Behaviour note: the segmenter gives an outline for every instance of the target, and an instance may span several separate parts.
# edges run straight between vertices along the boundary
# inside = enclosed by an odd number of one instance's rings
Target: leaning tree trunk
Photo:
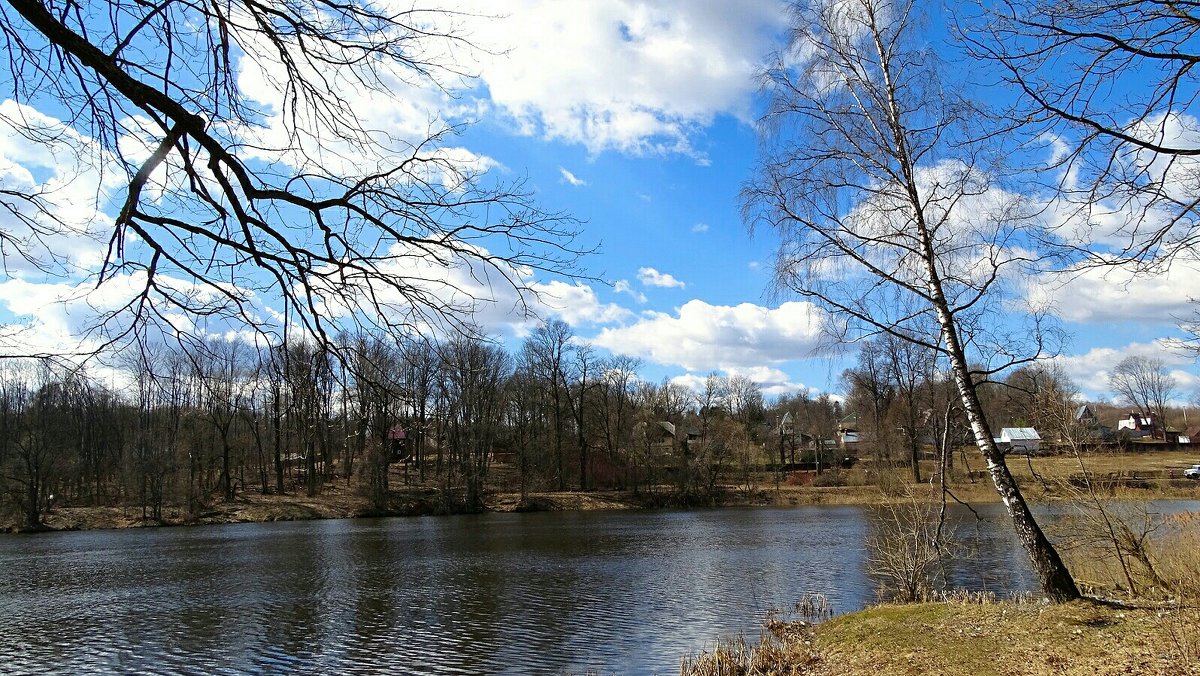
[[[1042,531],[1024,499],[993,437],[979,400],[975,385],[970,376],[967,361],[946,302],[941,292],[935,268],[929,265],[932,281],[933,301],[961,401],[977,445],[986,462],[990,476],[1013,522],[1017,535],[1030,559],[1042,590],[1051,600],[1060,602],[1080,598],[1080,593],[1072,577],[1055,548]]]

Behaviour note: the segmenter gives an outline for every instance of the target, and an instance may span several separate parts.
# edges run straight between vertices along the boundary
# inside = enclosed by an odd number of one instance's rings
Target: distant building
[[[1101,424],[1098,417],[1088,404],[1083,404],[1075,411],[1074,420],[1078,429],[1083,432],[1083,437],[1089,441],[1094,442],[1110,441],[1113,437],[1113,432],[1111,428]]]
[[[1028,427],[1022,428],[1002,428],[1000,437],[995,440],[997,444],[1003,451],[1024,454],[1034,454],[1040,451],[1041,445],[1041,438],[1036,429]]]
[[[790,411],[786,411],[780,421],[779,430],[780,435],[785,436],[785,437],[794,435],[794,420]]]
[[[861,439],[858,416],[852,415],[844,418],[840,421],[837,429],[838,441],[839,446],[845,450],[852,451],[857,450]]]
[[[387,437],[390,448],[390,459],[394,462],[398,462],[406,460],[410,454],[409,450],[406,430],[400,425],[395,425],[388,430]]]
[[[1161,422],[1153,411],[1144,416],[1136,411],[1131,411],[1127,417],[1119,420],[1117,428],[1118,432],[1125,431],[1130,438],[1163,438],[1163,430]]]

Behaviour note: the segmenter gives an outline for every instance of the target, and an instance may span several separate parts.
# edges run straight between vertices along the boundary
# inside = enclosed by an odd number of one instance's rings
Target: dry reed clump
[[[1159,575],[1163,579],[1174,598],[1200,603],[1200,512],[1184,512],[1166,517],[1162,534],[1152,542],[1152,555],[1158,562]]]
[[[759,642],[753,645],[748,644],[744,637],[718,640],[712,651],[702,651],[699,655],[683,659],[680,670],[680,676],[720,676],[797,675],[809,673],[820,659],[811,647],[811,626],[803,622],[788,623],[780,622],[768,622],[761,634]]]
[[[1194,625],[1190,624],[1178,609],[1159,610],[1157,630],[1165,637],[1172,649],[1172,654],[1181,671],[1200,671],[1200,634],[1196,633]]]
[[[1165,515],[1151,512],[1144,503],[1110,503],[1097,508],[1083,518],[1077,518],[1065,524],[1063,549],[1069,566],[1082,587],[1089,593],[1118,595],[1136,599],[1193,603],[1200,602],[1200,558],[1196,554],[1200,549],[1200,511]]]
[[[833,608],[824,594],[808,592],[804,594],[783,620],[777,610],[770,611],[761,631],[759,641],[752,645],[742,636],[730,639],[719,639],[713,649],[682,660],[680,676],[723,676],[794,675],[809,673],[818,661],[817,654],[811,649],[814,624],[833,617]]]

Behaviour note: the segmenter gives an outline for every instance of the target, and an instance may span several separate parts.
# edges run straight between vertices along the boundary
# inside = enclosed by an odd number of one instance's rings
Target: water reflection
[[[743,632],[753,636],[767,609],[788,607],[808,591],[824,592],[837,612],[857,609],[874,598],[865,570],[866,511],[854,506],[700,512],[499,514],[465,517],[254,524],[189,529],[71,533],[0,540],[0,671],[77,673],[84,671],[177,673],[216,672],[479,674],[484,673],[675,673],[680,658],[725,635]],[[955,585],[1000,591],[1033,589],[1027,565],[998,506],[983,509],[984,522],[961,517],[957,532],[974,547],[975,556],[955,562],[949,573]]]

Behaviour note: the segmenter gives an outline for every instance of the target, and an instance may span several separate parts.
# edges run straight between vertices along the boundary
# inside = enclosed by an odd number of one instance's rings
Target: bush
[[[848,485],[848,479],[845,472],[838,470],[831,470],[815,476],[810,484],[815,487],[836,487]]]
[[[910,488],[901,500],[872,508],[866,546],[868,553],[867,573],[876,584],[876,595],[883,601],[904,603],[930,600],[946,589],[945,561],[955,554],[951,535],[953,528],[941,522],[938,503],[919,501]]]

